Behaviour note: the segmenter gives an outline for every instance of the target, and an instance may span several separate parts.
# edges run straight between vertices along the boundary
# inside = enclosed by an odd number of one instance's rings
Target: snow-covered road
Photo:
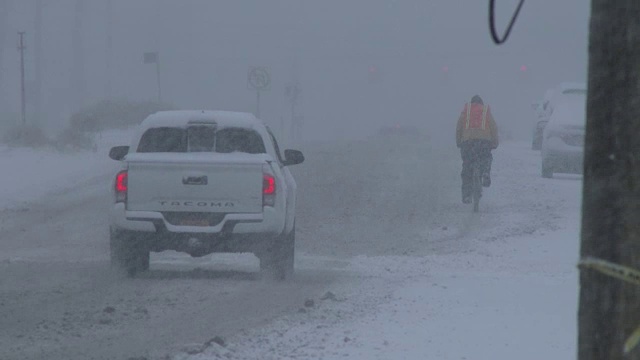
[[[297,313],[286,316],[266,326],[241,333],[229,339],[224,347],[213,343],[198,354],[176,354],[173,359],[203,360],[220,359],[512,359],[557,359],[574,357],[576,348],[577,270],[579,215],[581,200],[581,176],[559,175],[550,180],[540,178],[539,153],[531,151],[528,143],[505,143],[495,154],[493,184],[483,197],[481,214],[472,214],[468,206],[459,204],[458,179],[449,177],[459,171],[454,152],[436,153],[442,162],[434,162],[425,154],[423,145],[401,151],[401,165],[389,158],[385,168],[391,171],[406,170],[395,178],[377,175],[373,179],[394,179],[386,183],[392,189],[395,181],[404,181],[408,186],[393,194],[392,200],[384,194],[374,207],[359,206],[349,221],[338,215],[326,232],[335,236],[351,257],[345,271],[351,280],[330,284],[331,291],[315,298]],[[391,221],[375,211],[394,201],[391,213],[398,219]],[[353,196],[344,199],[351,190],[328,201],[343,201],[342,211],[355,201]],[[411,204],[408,211],[400,210],[407,200]],[[369,186],[365,177],[360,179],[363,189]],[[330,256],[340,256],[328,245]],[[315,252],[324,252],[319,244]],[[360,190],[351,193],[364,196]]]
[[[526,143],[506,143],[495,153],[493,186],[485,192],[479,215],[459,202],[459,158],[455,148],[439,148],[430,143],[374,138],[350,143],[318,143],[302,146],[308,161],[294,170],[300,187],[296,276],[290,283],[273,283],[259,279],[257,260],[251,255],[219,255],[197,259],[170,252],[153,255],[150,273],[134,280],[122,280],[108,271],[107,190],[115,164],[106,158],[107,139],[98,154],[58,155],[5,150],[4,160],[20,163],[38,191],[30,191],[30,184],[2,175],[0,197],[3,208],[0,241],[0,359],[123,359],[171,354],[177,359],[279,359],[283,358],[430,359],[492,359],[522,357],[523,349],[530,349],[531,358],[565,358],[573,355],[577,283],[575,267],[581,179],[570,175],[544,181],[539,175],[539,154],[528,149]],[[67,164],[47,167],[47,176],[38,176],[33,167],[55,164]],[[215,335],[225,338],[225,346],[209,341]],[[534,352],[544,342],[545,354]]]

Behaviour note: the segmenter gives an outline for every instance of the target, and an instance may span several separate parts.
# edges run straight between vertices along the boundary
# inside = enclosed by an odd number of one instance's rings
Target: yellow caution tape
[[[637,346],[640,341],[640,326],[638,326],[625,342],[624,347],[624,353],[627,354]]]
[[[581,268],[592,269],[615,278],[634,284],[640,285],[640,271],[624,266],[613,263],[603,260],[592,258],[586,258],[579,261],[578,266]],[[624,344],[624,353],[627,354],[637,346],[640,341],[640,326],[633,331],[633,332],[627,339]]]
[[[596,270],[602,273],[636,285],[640,285],[640,271],[624,266],[613,263],[603,260],[592,258],[587,258],[580,261],[578,265],[579,267]]]

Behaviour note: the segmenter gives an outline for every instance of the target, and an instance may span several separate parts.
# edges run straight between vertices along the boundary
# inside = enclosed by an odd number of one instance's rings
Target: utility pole
[[[260,118],[260,89],[256,90],[256,117],[259,118]]]
[[[636,269],[640,268],[640,143],[640,85],[640,1],[630,1],[592,0],[589,43],[589,70],[583,190],[581,241],[580,255],[582,259],[595,258]],[[640,347],[625,355],[623,349],[624,342],[640,324],[640,288],[588,268],[582,268],[580,275],[580,299],[578,319],[578,360],[640,360]]]
[[[298,122],[296,116],[296,108],[298,104],[302,89],[299,86],[298,82],[296,81],[291,85],[287,86],[285,90],[285,95],[289,97],[291,108],[290,136],[292,140],[297,140],[297,131],[300,124]]]
[[[158,103],[162,103],[162,99],[161,82],[160,71],[160,67],[159,58],[158,61],[156,63],[156,74],[157,78],[158,96]]]
[[[157,99],[158,103],[162,103],[162,97],[161,86],[160,75],[159,52],[147,52],[143,54],[143,60],[144,64],[155,64],[156,68],[157,86]]]
[[[107,26],[106,33],[106,52],[105,56],[106,64],[106,88],[105,90],[107,99],[112,97],[112,68],[113,36],[113,4],[112,0],[107,0],[106,5],[106,14],[107,18],[106,25]]]
[[[25,84],[25,70],[24,51],[26,48],[24,44],[24,36],[26,32],[22,31],[18,33],[19,37],[18,50],[20,53],[20,62],[21,84],[21,113],[22,125],[25,126],[26,124],[26,107]]]
[[[33,99],[34,107],[33,105],[32,123],[36,124],[41,126],[42,116],[42,97],[43,49],[43,45],[42,41],[43,37],[43,0],[36,0],[35,5],[35,36],[34,40],[35,82],[33,92],[34,96]]]
[[[75,91],[75,104],[77,108],[82,108],[85,104],[87,98],[86,91],[85,62],[84,36],[83,23],[86,8],[85,7],[86,0],[76,0],[74,12],[74,21],[71,40],[72,42],[72,52],[73,56],[72,65],[72,86]]]
[[[6,36],[9,29],[9,22],[7,21],[10,11],[10,4],[9,0],[0,0],[0,113],[4,113],[4,107],[6,104],[6,99],[2,95],[4,88],[2,85],[4,84],[4,55]]]
[[[284,140],[285,134],[285,120],[284,116],[281,116],[280,119],[280,137],[283,141]]]

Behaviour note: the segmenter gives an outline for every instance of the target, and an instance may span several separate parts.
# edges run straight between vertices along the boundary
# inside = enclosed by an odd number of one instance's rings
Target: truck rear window
[[[266,150],[262,138],[257,132],[251,129],[241,128],[226,128],[218,129],[211,126],[206,125],[202,126],[191,126],[187,128],[161,127],[148,129],[142,136],[136,152],[142,153],[165,152],[210,152],[225,153],[240,152],[254,154],[266,153]]]

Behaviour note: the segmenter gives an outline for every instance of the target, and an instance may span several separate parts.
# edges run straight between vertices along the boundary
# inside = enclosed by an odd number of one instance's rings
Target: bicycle
[[[482,171],[480,161],[474,161],[473,165],[472,180],[472,190],[473,208],[473,212],[479,212],[479,202],[482,195]]]

